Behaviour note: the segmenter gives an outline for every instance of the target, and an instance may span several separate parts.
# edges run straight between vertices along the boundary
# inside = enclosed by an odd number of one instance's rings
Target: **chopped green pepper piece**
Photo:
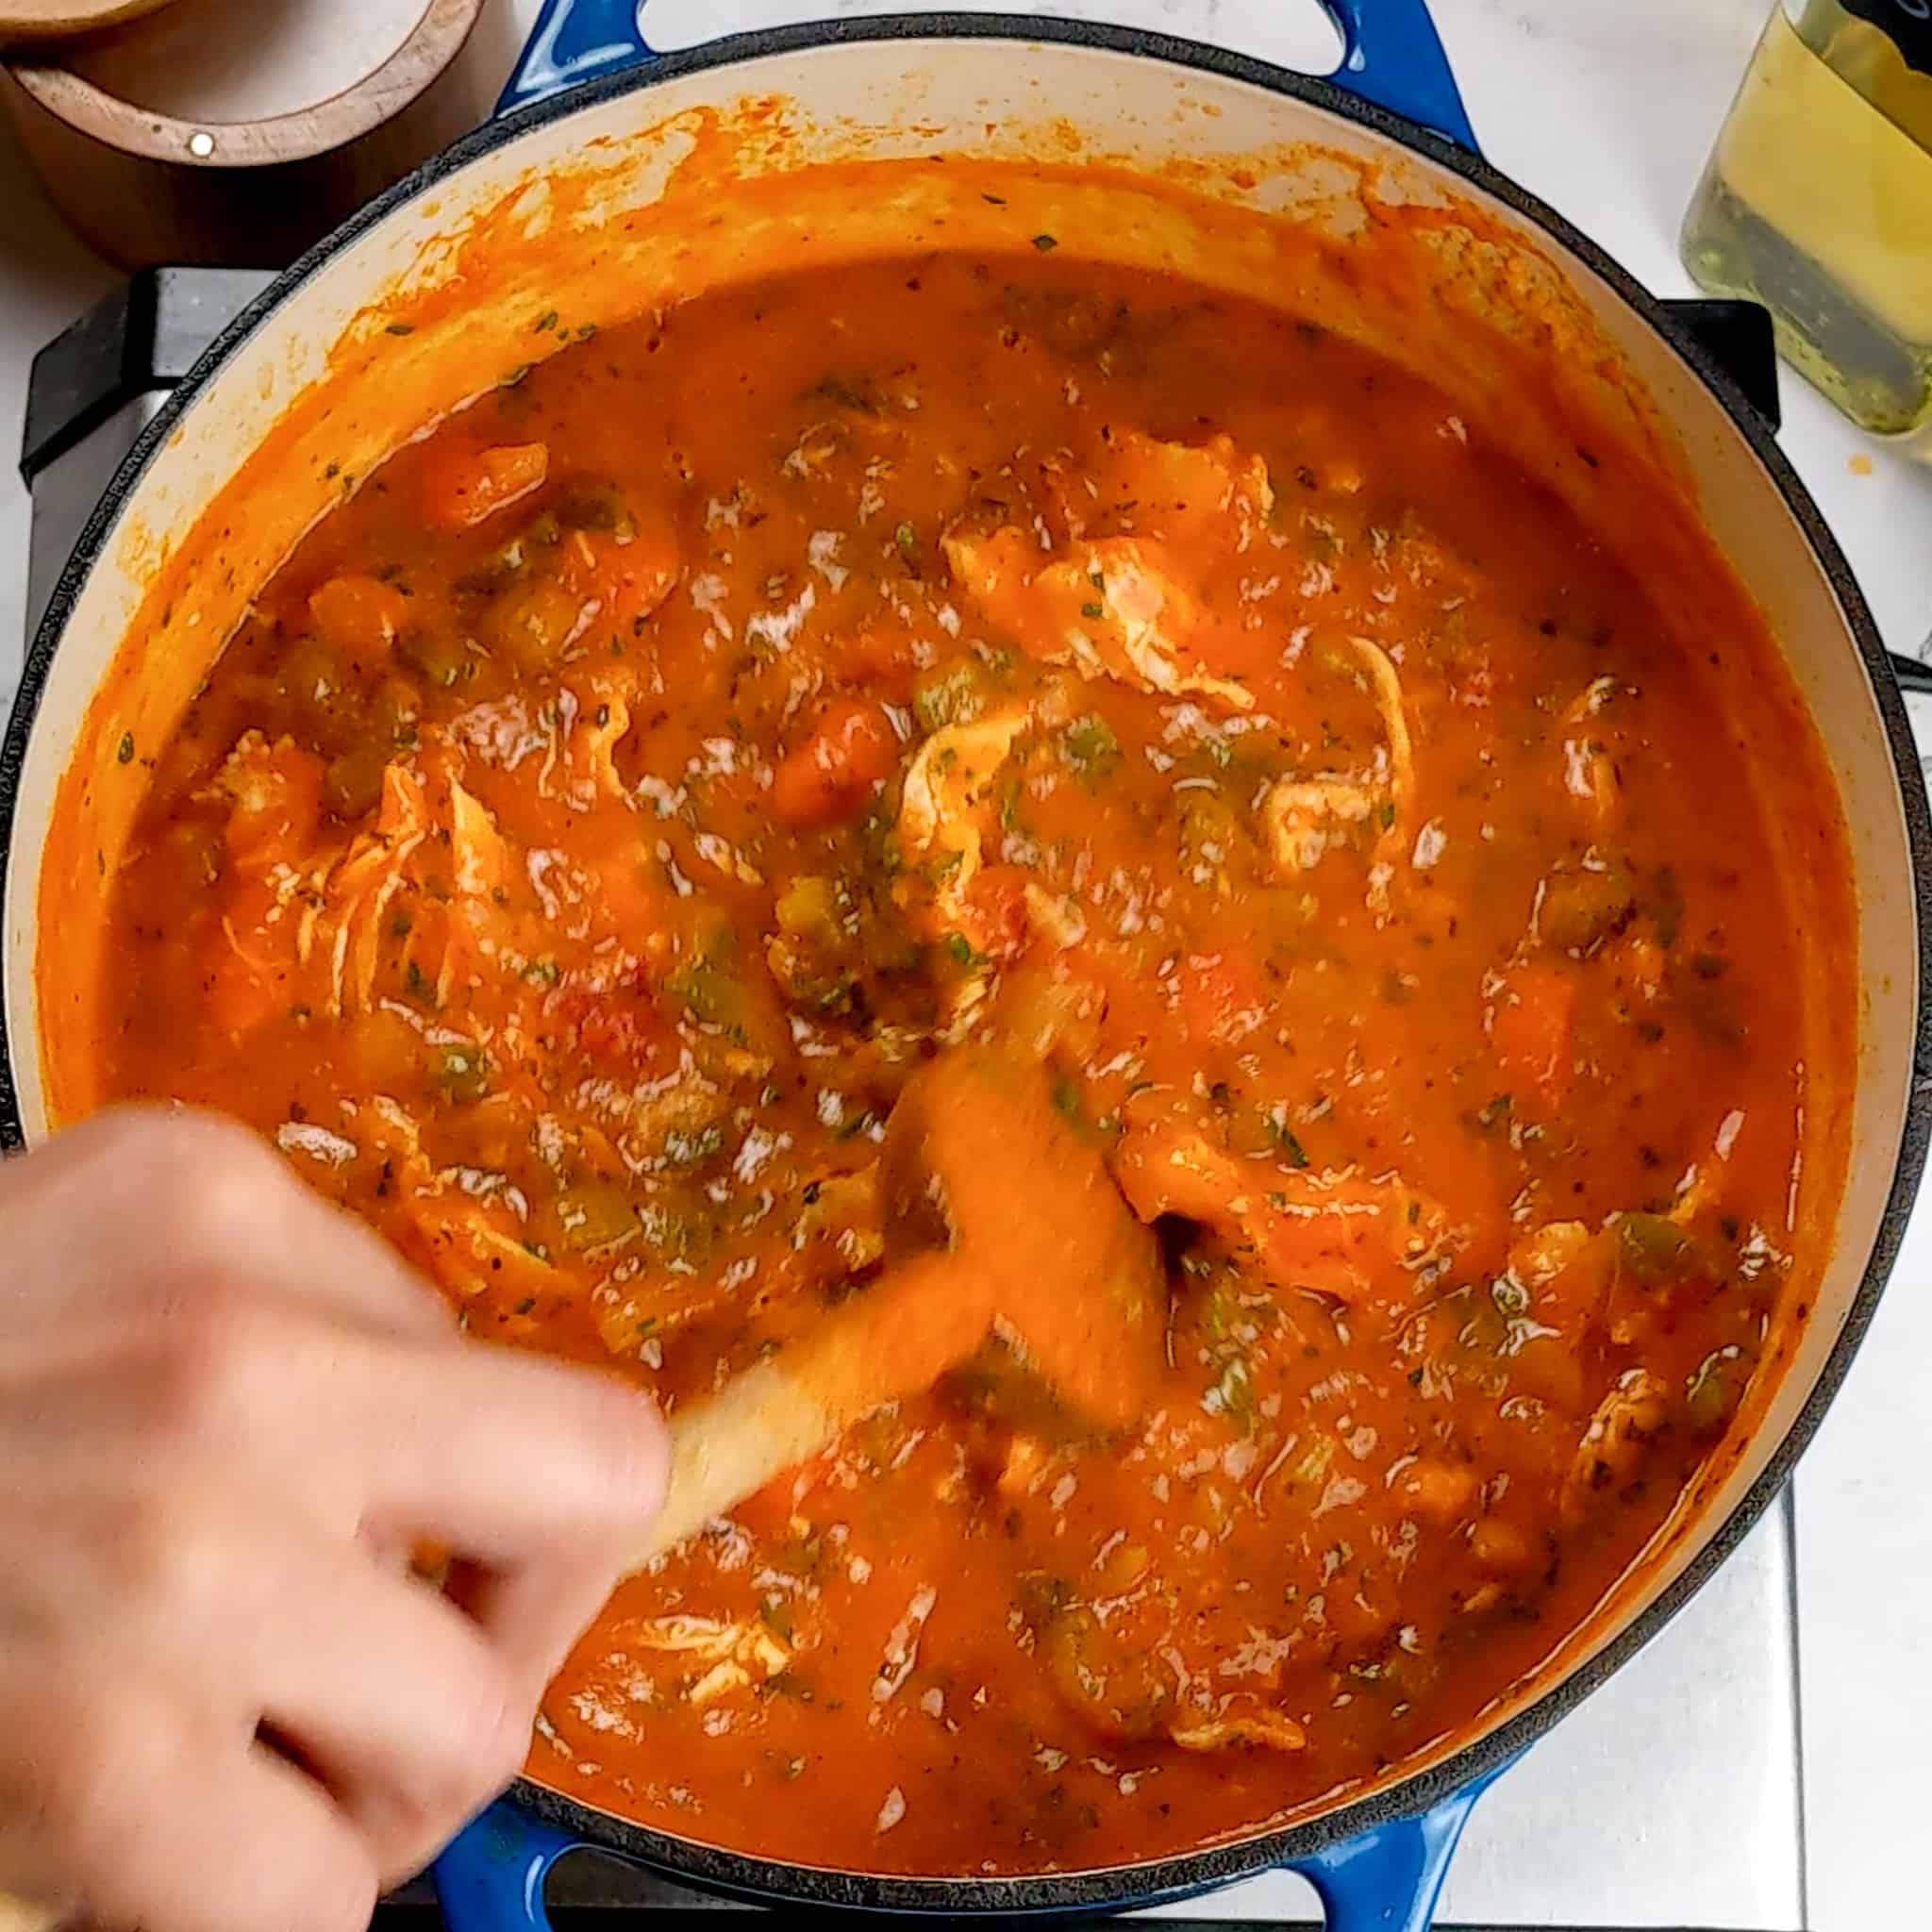
[[[1620,1258],[1634,1278],[1646,1287],[1659,1287],[1683,1276],[1695,1259],[1695,1242],[1678,1223],[1667,1216],[1642,1212],[1624,1214],[1617,1223]]]

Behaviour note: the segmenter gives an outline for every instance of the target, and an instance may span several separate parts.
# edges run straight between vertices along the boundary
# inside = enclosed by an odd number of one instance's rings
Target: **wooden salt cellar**
[[[128,269],[166,263],[283,267],[375,195],[489,115],[515,59],[516,37],[507,0],[0,0],[0,23],[33,16],[111,17],[119,24],[74,39],[17,40],[0,68],[0,91],[23,145],[61,212],[98,251]]]

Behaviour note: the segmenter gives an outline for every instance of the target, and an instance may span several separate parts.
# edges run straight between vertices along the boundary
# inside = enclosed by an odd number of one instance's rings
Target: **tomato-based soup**
[[[611,1365],[675,1412],[794,1341],[884,1273],[879,1151],[899,1093],[922,1064],[969,1041],[1030,1061],[1167,1257],[1167,1378],[1143,1421],[1098,1438],[998,1341],[929,1392],[885,1408],[621,1591],[548,1694],[533,1774],[646,1824],[778,1857],[899,1873],[1024,1873],[1174,1852],[1248,1829],[1383,1769],[1470,1721],[1583,1624],[1725,1433],[1788,1292],[1807,1085],[1804,988],[1785,958],[1772,814],[1816,815],[1797,774],[1752,773],[1705,679],[1780,675],[1758,632],[1684,642],[1637,576],[1426,384],[1305,323],[1153,275],[1072,265],[1044,239],[1019,258],[945,256],[759,281],[603,334],[535,316],[578,341],[408,446],[313,530],[257,602],[167,747],[118,889],[105,1091],[208,1104],[245,1119],[434,1276],[475,1336]]]

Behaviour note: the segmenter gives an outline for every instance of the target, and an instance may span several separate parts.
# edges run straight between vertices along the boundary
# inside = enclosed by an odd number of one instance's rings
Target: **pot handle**
[[[546,0],[518,65],[495,109],[498,116],[544,99],[585,81],[640,64],[653,58],[655,51],[644,39],[641,20],[646,0]]]
[[[1328,1932],[1429,1932],[1445,1875],[1474,1804],[1498,1773],[1492,1773],[1464,1788],[1425,1815],[1389,1822],[1291,1867],[1309,1880],[1323,1901]],[[447,1932],[552,1932],[544,1902],[544,1885],[558,1861],[573,1851],[590,1848],[586,1840],[553,1827],[506,1797],[476,1819],[437,1860],[433,1876]]]
[[[1426,0],[1321,0],[1342,35],[1344,49],[1343,64],[1329,77],[1332,84],[1364,102],[1407,118],[1473,154],[1480,152],[1463,100]]]
[[[1333,85],[1365,102],[1405,117],[1474,153],[1478,149],[1460,93],[1425,0],[1320,0],[1341,31],[1345,48],[1342,65],[1329,77]],[[640,23],[646,0],[546,0],[527,47],[496,108],[499,115],[543,99],[581,82],[644,62],[654,56]]]
[[[1324,1907],[1326,1932],[1429,1932],[1448,1870],[1474,1805],[1493,1778],[1493,1774],[1464,1788],[1423,1816],[1392,1820],[1290,1867],[1310,1882]]]
[[[552,1932],[543,1898],[545,1884],[554,1866],[570,1852],[587,1847],[584,1840],[552,1827],[508,1799],[502,1799],[471,1824],[438,1859],[432,1874],[446,1932]]]

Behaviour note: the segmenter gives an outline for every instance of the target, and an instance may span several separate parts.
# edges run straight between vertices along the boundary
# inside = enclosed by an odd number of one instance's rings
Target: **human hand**
[[[273,1153],[241,1128],[198,1116],[135,1110],[96,1119],[0,1172],[0,1887],[112,1932],[344,1932],[364,1926],[381,1889],[409,1875],[518,1773],[541,1690],[626,1567],[662,1497],[666,1457],[661,1424],[638,1393],[592,1373],[460,1341],[441,1303],[375,1234],[308,1191]],[[444,1594],[410,1575],[409,1553],[425,1540],[458,1554]]]

